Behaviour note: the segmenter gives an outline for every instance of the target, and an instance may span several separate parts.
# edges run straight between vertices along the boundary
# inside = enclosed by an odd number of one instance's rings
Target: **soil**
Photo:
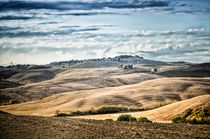
[[[5,139],[26,139],[41,138],[45,139],[50,138],[80,138],[78,139],[85,138],[183,138],[210,138],[210,125],[201,125],[179,124],[172,124],[148,123],[126,122],[99,120],[74,119],[62,117],[46,117],[24,116],[18,116],[9,114],[4,112],[0,112],[0,138]]]

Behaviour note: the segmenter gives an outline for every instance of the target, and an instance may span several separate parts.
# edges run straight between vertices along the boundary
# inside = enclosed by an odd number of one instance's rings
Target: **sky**
[[[74,59],[84,59],[95,58],[112,57],[120,55],[138,55],[148,59],[166,61],[184,61],[197,63],[210,62],[210,0],[0,0],[0,65],[6,66],[12,62],[15,64],[47,64],[54,61],[62,61]]]

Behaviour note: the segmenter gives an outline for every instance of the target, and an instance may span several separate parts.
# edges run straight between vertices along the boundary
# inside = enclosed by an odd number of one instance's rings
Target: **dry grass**
[[[131,112],[123,113],[124,114],[129,114],[135,117],[146,117],[150,120],[154,122],[157,122],[170,123],[172,118],[183,113],[186,110],[195,108],[199,106],[206,105],[210,105],[210,95],[202,95],[204,96],[200,96],[186,100],[185,100],[167,105],[156,109],[147,111],[139,112]],[[77,118],[94,119],[100,120],[101,119],[112,119],[116,120],[118,116],[122,114],[122,113],[119,114],[110,114],[86,116],[77,116],[73,118]]]
[[[120,105],[130,107],[145,107],[149,106],[163,102],[170,102],[175,100],[179,101],[202,95],[208,94],[210,89],[210,78],[162,78],[131,85],[127,85],[116,87],[110,87],[98,89],[87,90],[70,92],[53,95],[49,97],[36,101],[29,102],[25,103],[8,106],[1,106],[0,109],[11,113],[18,114],[24,114],[48,116],[53,116],[56,110],[60,110],[63,113],[69,113],[76,110],[85,110],[99,107],[102,105],[113,105],[118,106]]]
[[[154,79],[162,77],[162,76],[143,73],[137,73],[140,71],[136,70],[127,70],[129,71],[120,70],[116,68],[92,68],[84,69],[86,68],[82,69],[76,69],[68,70],[64,72],[57,75],[54,79],[37,83],[30,84],[23,86],[11,89],[8,89],[0,90],[0,103],[7,102],[11,99],[21,102],[36,100],[40,99],[56,94],[67,92],[77,91],[84,90],[89,90],[93,89],[110,87],[127,85],[132,84],[138,83],[143,81],[148,80]]]

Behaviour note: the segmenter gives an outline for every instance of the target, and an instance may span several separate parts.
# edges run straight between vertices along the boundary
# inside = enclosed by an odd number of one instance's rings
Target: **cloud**
[[[166,36],[181,35],[193,35],[193,36],[195,35],[201,37],[210,36],[210,32],[209,31],[204,29],[205,28],[199,28],[193,29],[191,28],[186,31],[180,30],[171,31],[169,30],[161,31],[141,31],[136,33],[135,35],[138,37],[147,37],[162,36]]]
[[[164,48],[157,51],[140,51],[138,52],[143,53],[150,54],[152,56],[160,56],[169,55],[167,56],[171,55],[169,56],[178,55],[184,55],[188,53],[194,53],[201,52],[210,51],[207,49],[189,49],[183,48],[185,49],[179,48],[170,47],[168,48]]]
[[[0,31],[7,31],[14,30],[21,29],[21,27],[14,27],[4,26],[0,26]]]
[[[77,12],[75,13],[69,13],[57,14],[60,15],[65,15],[78,16],[85,16],[98,15],[103,15],[107,14],[108,15],[112,14],[116,14],[118,13],[110,12]]]
[[[29,31],[16,31],[10,30],[12,31],[6,31],[0,30],[0,38],[8,37],[12,38],[19,37],[32,37],[43,36],[58,35],[66,35],[71,34],[77,32],[85,32],[96,31],[100,29],[98,28],[90,28],[78,29],[72,28],[70,29],[61,30],[47,31],[35,31],[37,32]]]
[[[210,2],[208,1],[200,2],[195,2],[191,0],[187,1],[179,0],[174,1],[166,0],[107,0],[79,0],[63,0],[59,1],[55,0],[9,0],[5,1],[0,1],[0,12],[11,11],[18,11],[16,12],[25,11],[36,11],[34,14],[39,14],[39,11],[44,11],[46,15],[57,15],[86,16],[114,14],[128,14],[136,10],[136,11],[141,10],[145,10],[153,12],[164,12],[172,14],[187,13],[187,14],[200,13],[210,13]],[[0,20],[27,20],[33,18],[37,17],[21,17],[5,16]],[[58,13],[62,11],[64,13]],[[51,12],[46,12],[46,10],[49,11]]]
[[[27,20],[32,19],[32,17],[22,16],[2,16],[1,15],[0,20]]]
[[[44,22],[38,23],[42,25],[49,24],[58,24],[60,22],[56,22],[54,21],[50,22],[46,21],[48,22]]]
[[[87,55],[93,56],[96,56],[98,54],[95,52],[87,52],[86,51]]]
[[[8,1],[0,2],[0,9],[1,11],[8,10],[18,10],[22,9],[26,10],[35,9],[43,9],[62,10],[86,10],[99,9],[103,9],[107,7],[110,8],[118,8],[116,9],[130,8],[134,9],[136,8],[155,7],[163,7],[168,6],[169,2],[165,1],[158,1],[154,0],[146,1],[135,0],[131,1],[116,1],[114,0],[109,2],[103,1],[96,2],[96,1],[89,2],[69,1],[25,1]]]
[[[7,52],[18,54],[24,54],[39,53],[49,53],[62,52],[60,53],[65,54],[67,53],[72,54],[84,52],[88,53],[90,55],[96,55],[96,53],[92,51],[95,50],[104,50],[105,48],[106,47],[91,46],[75,47],[51,47],[47,46],[43,47],[17,47],[11,44],[7,44],[3,45],[0,45],[0,53],[9,53]]]
[[[106,54],[110,52],[112,49],[111,47],[106,49],[105,50],[103,53],[103,57],[107,55]]]

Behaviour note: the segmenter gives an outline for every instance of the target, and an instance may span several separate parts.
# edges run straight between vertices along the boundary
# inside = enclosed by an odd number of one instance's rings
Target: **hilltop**
[[[72,60],[66,61],[54,62],[50,63],[50,66],[59,66],[75,68],[92,68],[109,67],[118,67],[119,65],[128,64],[132,64],[134,65],[138,64],[153,65],[170,65],[170,64],[166,62],[158,61],[153,60],[145,59],[144,58],[137,55],[133,56],[131,55],[121,55],[113,58],[109,57],[110,58],[93,59],[79,60]]]
[[[121,55],[111,58],[92,59],[78,60],[71,60],[67,61],[53,62],[49,64],[43,65],[36,65],[32,64],[20,65],[22,64],[15,65],[11,65],[6,67],[0,66],[0,80],[1,84],[0,88],[7,88],[19,86],[23,84],[35,83],[52,79],[56,77],[56,75],[64,71],[72,69],[81,68],[116,68],[125,65],[131,65],[131,67],[135,69],[134,72],[150,73],[153,68],[157,69],[157,74],[162,76],[171,77],[210,77],[210,63],[196,64],[184,62],[183,61],[177,62],[165,62],[146,59],[137,55],[134,56],[130,55]],[[5,81],[11,82],[6,84]]]

